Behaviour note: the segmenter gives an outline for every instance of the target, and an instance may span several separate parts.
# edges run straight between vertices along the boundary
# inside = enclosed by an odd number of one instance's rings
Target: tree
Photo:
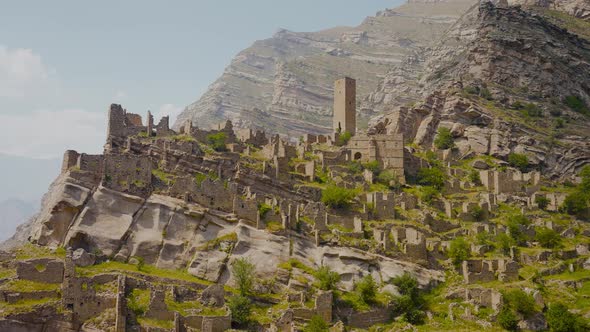
[[[207,141],[210,146],[216,151],[221,152],[226,151],[226,134],[223,132],[217,132],[219,133],[210,134],[206,136]]]
[[[530,221],[524,215],[520,214],[516,215],[510,217],[507,223],[508,228],[510,236],[518,245],[525,245],[527,240],[527,236],[521,229],[521,227],[530,225]]]
[[[330,184],[322,192],[322,197],[321,199],[324,204],[333,208],[343,208],[348,207],[356,195],[356,191],[352,189],[349,189]]]
[[[374,303],[376,297],[377,291],[377,285],[371,274],[369,274],[361,279],[354,285],[354,289],[358,296],[360,300],[366,304]]]
[[[245,296],[249,295],[251,293],[254,281],[254,277],[255,267],[248,259],[244,258],[238,258],[233,262],[232,267],[232,273],[238,287],[240,295]]]
[[[452,260],[453,264],[458,267],[463,261],[468,259],[471,255],[470,246],[468,242],[462,237],[459,237],[451,241],[449,251],[449,256]]]
[[[228,302],[228,306],[231,311],[231,315],[232,321],[242,326],[247,324],[249,322],[251,311],[251,302],[246,296],[236,295],[238,296],[233,296],[229,298]]]
[[[536,233],[535,238],[544,248],[555,248],[561,245],[561,238],[559,234],[555,231],[545,227],[537,229]]]
[[[340,275],[336,272],[332,271],[326,266],[322,266],[313,274],[317,280],[318,288],[322,290],[335,290],[340,279]]]
[[[570,96],[565,97],[564,102],[570,109],[576,112],[587,115],[590,115],[590,111],[587,106],[584,100],[577,96],[572,95]]]
[[[514,313],[513,311],[506,307],[504,307],[500,312],[497,317],[497,320],[501,327],[509,331],[517,331],[518,329],[518,319]]]
[[[421,168],[418,172],[418,183],[422,185],[431,186],[439,190],[441,190],[444,186],[444,182],[446,177],[442,169],[438,167],[432,167],[430,168]]]
[[[588,204],[588,196],[578,191],[568,195],[565,199],[562,206],[563,210],[571,215],[575,215],[579,217],[582,217],[589,207]]]
[[[314,315],[306,326],[304,327],[303,331],[306,332],[325,332],[329,330],[329,328],[328,324],[324,321],[322,317],[317,315]]]
[[[422,293],[418,287],[418,283],[415,277],[407,273],[404,274],[393,279],[392,282],[398,289],[400,296],[394,299],[395,308],[395,313],[403,315],[404,320],[412,324],[419,324],[423,323],[425,315],[423,309],[425,302]]]
[[[529,162],[528,157],[524,154],[515,153],[511,153],[508,157],[508,162],[511,166],[516,168],[523,172],[525,172],[529,166]]]
[[[476,205],[472,207],[469,212],[475,221],[479,222],[483,221],[485,216],[485,212],[483,208],[478,205]]]
[[[535,307],[535,303],[533,297],[520,289],[512,289],[507,291],[503,294],[506,306],[517,312],[527,318],[531,317],[536,311]]]
[[[541,210],[545,210],[549,204],[551,202],[544,196],[536,196],[535,201],[535,202]]]
[[[549,306],[549,307],[545,315],[550,331],[557,332],[579,332],[586,331],[590,328],[583,318],[570,312],[565,305],[560,303],[556,303]]]
[[[454,142],[452,134],[450,129],[443,127],[439,127],[437,136],[436,137],[434,141],[434,144],[437,149],[441,149],[441,150],[453,148],[454,146]]]

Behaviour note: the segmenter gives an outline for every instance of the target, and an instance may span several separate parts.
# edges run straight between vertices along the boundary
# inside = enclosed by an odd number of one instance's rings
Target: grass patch
[[[0,302],[0,311],[2,314],[4,316],[12,314],[24,313],[32,311],[35,307],[44,305],[59,306],[60,300],[52,298],[42,298],[44,299],[26,300],[22,300],[17,302],[13,304],[3,303],[5,302]]]
[[[139,324],[142,326],[147,327],[151,327],[167,329],[173,329],[174,327],[174,321],[172,320],[160,320],[149,318],[141,317],[137,319]]]
[[[103,273],[116,272],[131,272],[165,278],[198,283],[208,285],[212,284],[211,282],[194,277],[184,270],[172,270],[160,269],[151,265],[144,265],[141,271],[138,271],[137,266],[130,264],[112,261],[111,261],[87,267],[77,267],[76,270],[79,275],[84,276],[92,276]]]
[[[163,182],[167,184],[172,184],[174,180],[175,176],[160,169],[154,169],[151,174]]]
[[[47,291],[55,291],[60,289],[61,284],[56,284],[36,282],[37,281],[23,280],[18,279],[16,280],[12,280],[0,286],[0,289],[4,290],[24,292]]]
[[[150,297],[150,289],[133,289],[127,298],[127,307],[132,311],[138,316],[142,316],[147,311],[149,307]]]
[[[215,248],[218,247],[221,242],[229,242],[236,243],[238,239],[237,237],[237,233],[233,232],[211,240],[207,242],[203,245],[198,248],[197,249],[201,251],[207,251]]]
[[[293,268],[296,268],[306,272],[306,273],[310,274],[314,274],[315,270],[312,268],[304,264],[300,261],[294,258],[292,258],[287,261],[279,264],[278,267],[289,271],[292,271]]]
[[[52,250],[46,247],[39,246],[32,244],[28,243],[16,250],[16,260],[25,260],[37,258],[53,258],[64,259],[66,252],[64,248],[60,247],[54,250]]]

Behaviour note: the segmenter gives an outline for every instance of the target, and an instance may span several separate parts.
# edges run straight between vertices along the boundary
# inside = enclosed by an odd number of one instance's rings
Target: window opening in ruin
[[[359,152],[358,152],[354,154],[354,160],[360,160],[362,156],[363,155]]]

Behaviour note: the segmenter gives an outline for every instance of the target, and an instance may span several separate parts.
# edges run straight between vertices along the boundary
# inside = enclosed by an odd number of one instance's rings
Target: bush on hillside
[[[508,162],[511,166],[516,168],[523,172],[527,170],[529,166],[529,162],[528,157],[524,154],[515,153],[511,153],[508,157]]]
[[[349,206],[356,195],[356,190],[340,187],[336,185],[330,184],[322,191],[322,202],[328,206],[334,208],[345,208]]]
[[[435,139],[434,142],[435,147],[438,149],[444,150],[445,149],[449,149],[454,147],[454,142],[452,134],[450,129],[444,127],[440,127],[438,130],[438,134]]]

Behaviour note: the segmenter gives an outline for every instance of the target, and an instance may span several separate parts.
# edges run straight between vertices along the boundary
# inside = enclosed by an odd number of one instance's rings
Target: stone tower
[[[353,136],[356,132],[356,80],[346,77],[345,78],[335,81],[334,90],[333,124],[334,133],[341,133],[348,132]]]

